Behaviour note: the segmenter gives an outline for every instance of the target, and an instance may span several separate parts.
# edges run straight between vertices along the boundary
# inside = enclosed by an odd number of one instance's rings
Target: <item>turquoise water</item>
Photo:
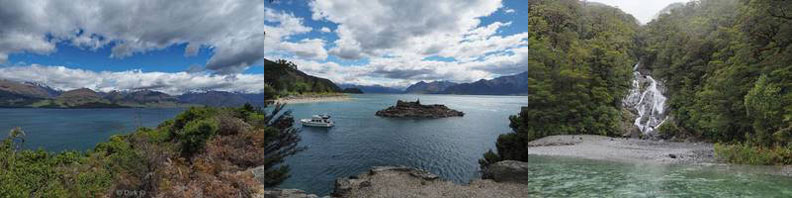
[[[408,95],[365,94],[353,95],[350,101],[301,104],[290,104],[286,108],[292,110],[295,118],[307,118],[314,114],[330,113],[337,125],[331,129],[302,128],[300,145],[307,146],[307,150],[287,158],[286,162],[291,168],[291,177],[279,187],[286,188],[298,188],[314,194],[326,194],[331,192],[336,178],[352,176],[368,170],[373,166],[392,165],[401,165],[426,169],[446,179],[459,183],[466,183],[471,179],[479,177],[477,160],[489,149],[493,148],[499,134],[510,132],[508,116],[519,113],[521,106],[527,105],[527,96],[468,96],[446,95]],[[420,99],[422,104],[444,104],[450,108],[463,111],[466,116],[426,120],[387,118],[375,116],[375,112],[393,105],[398,99],[411,100]]]
[[[130,133],[140,126],[149,127],[154,127],[163,121],[172,118],[184,109],[178,108],[165,108],[133,109],[129,108],[121,109],[45,109],[16,108],[12,109],[0,109],[0,137],[5,137],[10,129],[20,126],[26,133],[24,147],[33,149],[42,148],[49,151],[76,150],[84,150],[93,148],[97,143],[105,141],[113,134]]]
[[[777,176],[766,174],[771,167],[720,165],[670,165],[619,163],[558,157],[529,156],[530,169],[529,174],[528,188],[531,193],[528,197],[792,197],[792,177]]]

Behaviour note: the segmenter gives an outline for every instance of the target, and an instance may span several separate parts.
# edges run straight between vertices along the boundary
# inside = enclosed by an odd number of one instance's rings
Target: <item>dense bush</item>
[[[665,82],[673,121],[663,131],[668,136],[688,136],[735,146],[720,145],[720,155],[730,162],[768,164],[767,159],[778,160],[771,163],[789,162],[777,157],[763,158],[770,154],[752,153],[757,151],[780,152],[792,142],[792,63],[792,12],[792,4],[783,1],[763,0],[700,0],[677,6],[646,25],[640,34],[640,41],[645,44],[642,50],[646,64],[658,78]]]
[[[731,163],[763,165],[783,165],[792,164],[792,146],[778,146],[768,147],[756,146],[746,143],[739,143],[735,144],[715,144],[715,151],[716,157],[720,160]]]
[[[532,55],[528,57],[529,74],[528,78],[529,102],[528,107],[522,109],[520,115],[511,117],[511,127],[515,133],[500,135],[496,144],[497,154],[489,151],[480,162],[482,166],[501,160],[527,160],[527,142],[544,136],[564,134],[577,134],[620,135],[622,120],[621,100],[625,97],[631,85],[632,67],[638,60],[634,52],[639,48],[634,42],[639,27],[637,21],[631,16],[615,8],[597,4],[590,4],[575,0],[529,0],[528,39],[528,49]]]

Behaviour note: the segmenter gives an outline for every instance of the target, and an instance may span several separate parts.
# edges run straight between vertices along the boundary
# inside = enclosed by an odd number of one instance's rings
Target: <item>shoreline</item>
[[[670,165],[677,164],[708,166],[718,167],[728,169],[732,167],[746,167],[754,172],[782,176],[792,177],[792,166],[774,166],[731,164],[717,161],[712,143],[698,142],[674,142],[612,137],[593,135],[556,135],[538,139],[528,143],[528,155],[566,157],[626,163]]]
[[[528,155],[540,155],[574,157],[587,159],[637,163],[647,163],[670,164],[691,163],[695,164],[702,163],[716,163],[714,155],[713,143],[693,143],[658,141],[601,136],[595,135],[557,135],[541,138],[528,143]]]
[[[352,99],[346,94],[334,94],[332,95],[310,95],[294,96],[290,96],[279,98],[272,101],[275,103],[279,103],[294,104],[305,103],[324,102],[328,102],[347,101]]]

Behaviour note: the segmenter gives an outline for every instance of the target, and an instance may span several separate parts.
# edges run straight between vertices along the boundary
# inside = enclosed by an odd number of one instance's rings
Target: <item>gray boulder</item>
[[[482,179],[491,179],[497,182],[509,182],[527,184],[529,172],[529,166],[527,162],[518,161],[510,160],[505,160],[490,165],[483,170],[482,171]]]

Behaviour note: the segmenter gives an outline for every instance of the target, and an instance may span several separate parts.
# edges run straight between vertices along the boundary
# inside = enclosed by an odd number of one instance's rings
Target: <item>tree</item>
[[[305,149],[305,147],[299,147],[298,143],[301,139],[298,133],[299,131],[292,127],[294,121],[290,111],[282,112],[284,105],[280,104],[276,104],[272,111],[263,120],[269,127],[265,130],[264,143],[264,183],[265,187],[271,187],[276,186],[289,177],[289,166],[282,164],[287,156],[293,155]]]

